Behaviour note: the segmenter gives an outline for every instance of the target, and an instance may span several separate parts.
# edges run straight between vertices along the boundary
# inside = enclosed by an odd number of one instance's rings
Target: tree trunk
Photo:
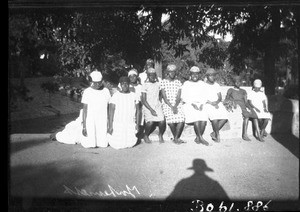
[[[275,63],[277,55],[278,48],[280,37],[280,12],[278,7],[275,7],[271,9],[272,20],[272,24],[269,29],[268,31],[269,35],[268,43],[265,51],[264,62],[264,79],[265,91],[266,95],[275,95],[276,79],[276,74]]]
[[[152,44],[154,55],[154,59],[156,72],[158,76],[158,77],[162,77],[162,65],[161,60],[162,62],[161,53],[161,45],[162,41],[161,36],[162,25],[161,20],[163,12],[163,9],[159,7],[152,9],[153,25],[152,40]]]
[[[300,13],[299,11],[300,7],[297,7],[295,11],[296,12],[295,17],[296,15],[296,36],[297,38],[296,43],[297,47],[298,61],[298,67],[297,67],[295,72],[295,76],[292,76],[295,80],[297,84],[299,83],[298,79],[299,75],[300,63]]]
[[[276,82],[275,75],[275,61],[274,54],[272,50],[272,48],[270,48],[266,50],[264,58],[264,76],[263,85],[265,88],[265,94],[268,95],[274,95],[275,93]]]

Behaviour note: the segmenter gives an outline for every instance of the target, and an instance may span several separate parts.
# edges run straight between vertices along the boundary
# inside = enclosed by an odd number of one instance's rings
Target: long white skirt
[[[184,104],[183,105],[183,110],[185,118],[185,122],[188,123],[192,123],[198,121],[208,121],[208,115],[204,107],[203,106],[203,110],[200,111],[195,109],[191,104],[186,104],[188,103]],[[197,105],[198,107],[201,105]]]
[[[134,146],[137,142],[137,138],[135,134],[136,134],[135,125],[134,123],[114,123],[113,126],[113,131],[112,135],[108,134],[108,139],[109,145],[113,148],[118,149],[129,148]]]

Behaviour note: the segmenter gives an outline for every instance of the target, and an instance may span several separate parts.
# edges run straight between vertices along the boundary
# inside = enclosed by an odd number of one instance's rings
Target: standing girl
[[[181,82],[177,79],[175,79],[176,73],[176,66],[174,65],[168,65],[167,68],[167,77],[161,81],[161,90],[162,96],[164,101],[162,103],[164,116],[166,117],[166,122],[169,126],[171,130],[173,137],[173,142],[177,144],[180,144],[185,142],[180,139],[184,126],[184,115],[182,107],[181,98],[181,86],[182,86]]]

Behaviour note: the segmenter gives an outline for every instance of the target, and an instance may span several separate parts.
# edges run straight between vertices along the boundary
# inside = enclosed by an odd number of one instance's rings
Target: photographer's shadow
[[[187,168],[195,171],[193,175],[178,182],[171,194],[167,198],[166,200],[197,200],[195,199],[204,200],[216,200],[226,201],[230,200],[225,191],[220,184],[216,181],[212,179],[205,174],[206,171],[213,172],[212,168],[207,167],[206,162],[202,159],[193,159],[193,167]]]

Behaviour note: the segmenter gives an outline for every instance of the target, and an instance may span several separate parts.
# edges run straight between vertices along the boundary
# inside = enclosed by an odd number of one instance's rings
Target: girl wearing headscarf
[[[251,92],[249,94],[249,104],[253,107],[256,112],[258,119],[260,123],[260,133],[258,130],[257,133],[258,140],[263,142],[265,136],[266,138],[267,134],[265,130],[268,123],[268,122],[271,118],[270,112],[268,110],[268,102],[267,98],[265,94],[262,90],[262,82],[260,79],[256,79],[253,83],[253,88]]]
[[[179,80],[175,78],[176,76],[176,66],[172,64],[169,64],[166,69],[167,73],[166,79],[161,80],[161,90],[162,96],[164,101],[162,102],[163,112],[166,119],[166,122],[169,126],[171,130],[173,137],[173,142],[176,144],[180,144],[185,142],[180,139],[184,126],[184,115],[182,107],[181,96],[181,88],[182,84]]]
[[[258,127],[257,120],[257,115],[254,110],[250,105],[248,102],[247,93],[245,89],[240,88],[241,82],[241,77],[237,76],[235,76],[234,78],[233,76],[234,84],[233,88],[229,88],[226,95],[224,102],[231,101],[234,103],[234,107],[235,109],[238,104],[242,111],[243,121],[242,132],[242,136],[243,140],[247,141],[251,141],[251,140],[248,136],[247,132],[249,119],[252,119],[254,123],[254,126]]]
[[[108,143],[106,134],[107,130],[107,107],[110,96],[109,90],[103,86],[102,81],[102,74],[96,70],[91,73],[89,77],[91,81],[90,86],[84,90],[82,97],[83,108],[80,112],[79,117],[75,120],[66,125],[62,131],[58,132],[54,135],[51,135],[52,139],[62,143],[71,144],[76,144],[80,143],[83,147],[87,148],[100,147],[107,147]]]
[[[183,104],[183,109],[185,117],[185,122],[189,125],[193,125],[196,136],[195,141],[198,144],[202,144],[209,147],[209,143],[203,138],[203,134],[205,130],[208,118],[207,113],[205,110],[204,105],[207,99],[206,95],[205,84],[200,78],[200,70],[197,66],[193,66],[190,70],[190,76],[189,80],[184,82],[181,93],[181,97]]]
[[[130,84],[130,79],[127,77],[120,77],[119,81],[121,89],[120,91],[115,93],[110,100],[109,105],[108,137],[110,146],[116,149],[129,148],[134,146],[137,142],[137,138],[135,135],[138,129],[139,121],[139,105],[138,107],[139,100],[134,92],[130,92],[129,86]]]
[[[206,72],[206,92],[208,100],[207,101],[205,105],[205,107],[208,113],[208,117],[212,124],[213,132],[210,134],[212,139],[216,142],[220,142],[220,136],[219,132],[228,120],[228,116],[227,111],[225,107],[221,102],[222,102],[222,98],[220,85],[216,82],[215,81],[215,76],[217,72],[212,68],[208,68]]]
[[[155,125],[158,124],[159,130],[159,135],[158,133],[160,143],[164,143],[163,135],[165,131],[166,127],[166,125],[162,109],[162,105],[160,99],[160,83],[158,82],[156,72],[154,68],[149,68],[147,71],[147,79],[143,85],[142,86],[142,99],[143,109],[142,109],[144,116],[145,120],[145,124],[144,141],[147,143],[151,143],[151,139],[150,141],[149,136],[155,129]]]
[[[102,73],[96,70],[91,73],[90,76],[92,81],[90,87],[86,88],[83,93],[81,102],[83,103],[83,129],[82,133],[87,139],[80,143],[86,148],[93,147],[107,147],[108,143],[106,134],[107,132],[107,125],[108,103],[111,97],[109,90],[103,86],[102,81]]]

